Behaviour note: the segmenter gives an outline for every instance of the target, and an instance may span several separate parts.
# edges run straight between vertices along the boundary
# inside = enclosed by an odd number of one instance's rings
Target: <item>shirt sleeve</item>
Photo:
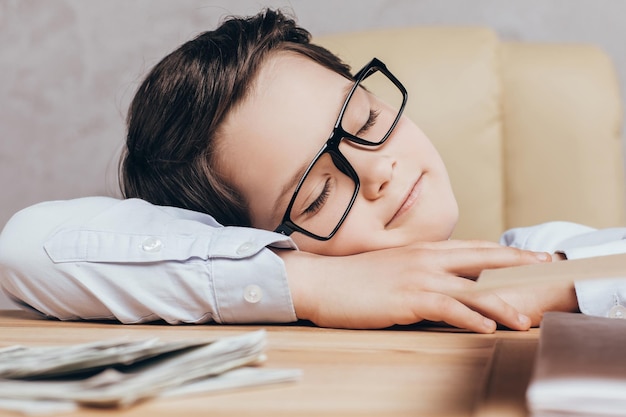
[[[533,226],[517,228],[506,231],[502,236],[500,242],[501,244],[527,250],[563,253],[567,259],[577,259],[622,253],[626,253],[626,228],[618,228],[596,229],[586,226],[569,222],[549,222]]]
[[[105,197],[91,197],[81,199],[41,203],[23,210],[12,217],[0,235],[0,284],[9,297],[23,306],[62,320],[85,319],[89,320],[112,319],[125,323],[138,323],[163,319],[169,323],[236,323],[289,322],[296,320],[283,262],[268,246],[296,249],[290,238],[276,233],[249,228],[223,227],[208,215],[171,207],[155,206],[138,199],[119,200]]]

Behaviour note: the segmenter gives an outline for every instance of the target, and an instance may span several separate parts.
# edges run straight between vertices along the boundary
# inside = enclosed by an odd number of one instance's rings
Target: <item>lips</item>
[[[421,188],[422,183],[423,173],[413,185],[407,193],[400,206],[393,216],[386,225],[386,227],[390,227],[396,220],[400,218],[412,208],[418,200],[421,193],[422,187]]]

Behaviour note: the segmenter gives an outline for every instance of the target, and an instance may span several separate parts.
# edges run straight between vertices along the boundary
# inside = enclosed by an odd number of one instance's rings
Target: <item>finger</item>
[[[452,275],[435,276],[431,279],[422,281],[422,290],[425,291],[443,294],[456,299],[463,304],[485,316],[505,326],[515,330],[526,330],[532,325],[531,320],[501,298],[494,292],[478,289],[476,282],[463,278]]]
[[[423,292],[414,298],[416,315],[426,320],[447,323],[455,327],[467,329],[479,333],[493,333],[496,329],[496,322],[490,319],[473,310],[454,298],[440,293],[435,293]]]
[[[458,295],[457,299],[462,303],[466,305],[470,308],[495,321],[513,330],[528,330],[531,325],[531,321],[529,317],[519,313],[516,309],[492,292],[478,292],[467,291]]]
[[[445,272],[467,277],[477,277],[484,269],[493,269],[531,264],[550,261],[551,259],[550,255],[542,252],[540,253],[522,250],[516,248],[504,247],[497,248],[476,248],[458,249],[447,251],[433,251],[432,255],[435,261],[439,263],[439,268]]]

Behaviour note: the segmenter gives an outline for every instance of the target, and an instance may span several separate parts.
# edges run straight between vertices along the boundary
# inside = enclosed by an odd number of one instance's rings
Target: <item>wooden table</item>
[[[448,329],[408,327],[374,331],[323,329],[302,324],[283,326],[253,326],[207,325],[174,326],[161,324],[141,325],[126,325],[107,323],[63,322],[39,319],[24,312],[0,310],[0,346],[17,344],[40,345],[75,343],[114,338],[136,339],[154,337],[170,340],[202,336],[219,337],[264,328],[268,331],[267,367],[302,369],[304,377],[298,382],[281,384],[215,394],[208,394],[183,398],[150,400],[124,410],[82,409],[70,416],[99,416],[104,415],[127,416],[289,416],[459,416],[525,416],[524,392],[530,373],[539,333],[537,329],[526,332],[498,331],[492,335],[481,335]]]

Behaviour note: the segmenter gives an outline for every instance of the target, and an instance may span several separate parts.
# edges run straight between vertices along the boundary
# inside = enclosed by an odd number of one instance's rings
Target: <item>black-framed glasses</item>
[[[348,94],[329,138],[310,164],[298,183],[280,224],[275,231],[289,236],[296,231],[319,240],[328,240],[333,237],[344,221],[352,207],[359,191],[360,181],[357,173],[339,149],[340,142],[345,139],[359,145],[371,147],[382,145],[391,134],[402,114],[408,97],[407,91],[397,78],[389,71],[383,62],[375,58],[355,74],[355,82]]]

